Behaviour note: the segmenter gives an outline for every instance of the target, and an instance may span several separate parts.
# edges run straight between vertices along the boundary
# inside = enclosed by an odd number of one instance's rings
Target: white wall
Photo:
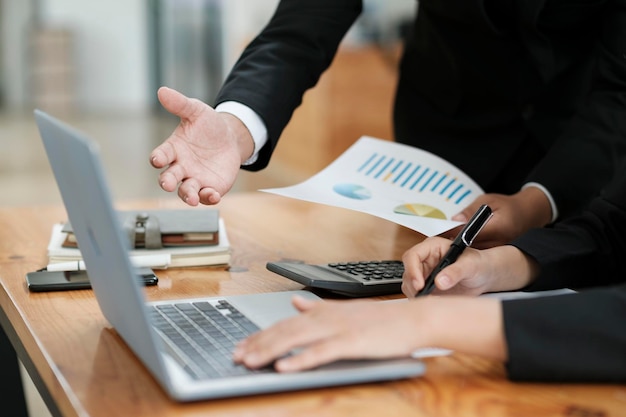
[[[147,94],[149,83],[148,73],[147,7],[143,1],[123,0],[91,1],[77,0],[42,0],[42,19],[48,24],[65,26],[74,30],[77,73],[76,86],[78,107],[90,110],[141,110],[147,108],[149,101]]]
[[[0,16],[0,40],[2,43],[0,50],[2,57],[0,63],[3,67],[0,74],[3,78],[1,83],[3,90],[4,97],[11,107],[15,107],[19,108],[25,106],[25,74],[26,58],[21,50],[26,47],[25,38],[25,32],[28,26],[30,14],[29,2],[21,1],[4,0],[0,2],[1,13]]]
[[[250,42],[255,35],[267,24],[280,0],[226,0],[224,3],[224,28],[226,28],[224,35],[225,52],[224,61],[224,73],[227,73],[234,64],[246,44]]]
[[[151,91],[147,10],[147,0],[116,0],[96,1],[74,0],[37,0],[42,9],[41,15],[45,24],[67,26],[76,33],[75,43],[76,79],[76,103],[81,110],[94,111],[145,111],[151,105],[155,92]],[[19,108],[26,106],[26,77],[28,73],[25,36],[29,25],[29,9],[32,2],[21,0],[0,0],[2,11],[0,25],[0,37],[3,69],[0,73],[6,99],[10,107]],[[228,72],[243,48],[267,22],[278,4],[278,0],[221,0],[223,5],[224,49],[223,65],[224,73]],[[416,4],[416,0],[365,0],[366,10],[376,10],[378,18],[393,19],[412,12]],[[175,0],[192,2],[197,0]]]
[[[226,53],[224,61],[225,71],[231,68],[241,52],[242,48],[256,35],[269,20],[280,0],[224,0],[225,26],[229,30],[225,33]],[[371,14],[373,22],[384,35],[388,35],[389,26],[394,25],[403,18],[412,17],[417,5],[417,0],[363,0],[364,8],[364,15]],[[357,30],[350,32],[345,41],[359,43]]]
[[[80,0],[39,0],[41,21],[46,25],[65,27],[74,31],[76,77],[75,81],[76,103],[81,110],[111,111],[143,111],[149,105],[148,88],[148,62],[146,6],[144,1],[128,0],[86,1]],[[31,13],[31,1],[1,0],[2,13],[1,32],[2,40],[3,86],[8,107],[20,109],[28,106],[28,82],[29,69],[28,30],[32,28]]]

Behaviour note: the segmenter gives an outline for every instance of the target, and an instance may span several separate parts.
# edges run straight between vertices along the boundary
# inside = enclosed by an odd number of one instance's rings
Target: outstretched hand
[[[178,189],[178,196],[186,203],[192,206],[200,204],[210,205],[219,203],[222,196],[232,188],[242,163],[252,154],[254,146],[250,133],[239,119],[227,113],[219,113],[202,101],[190,98],[170,88],[162,87],[158,90],[159,101],[167,111],[179,117],[181,121],[174,131],[163,143],[153,150],[150,156],[150,164],[157,169],[164,168],[158,178],[161,189],[172,192]]]

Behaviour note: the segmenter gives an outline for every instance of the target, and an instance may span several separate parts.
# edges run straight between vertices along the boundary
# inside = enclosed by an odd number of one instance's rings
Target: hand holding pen
[[[491,208],[486,205],[481,205],[476,212],[465,225],[461,231],[454,240],[446,254],[425,280],[424,286],[421,290],[417,292],[416,297],[431,293],[435,287],[435,278],[443,268],[455,262],[464,250],[471,245],[474,239],[486,224],[493,214]]]

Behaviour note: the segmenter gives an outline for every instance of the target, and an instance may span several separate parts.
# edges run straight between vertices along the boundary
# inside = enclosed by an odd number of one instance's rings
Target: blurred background
[[[87,2],[80,0],[0,0],[0,185],[2,205],[25,205],[61,202],[32,117],[32,109],[40,108],[74,125],[100,143],[115,198],[170,197],[156,186],[157,172],[148,165],[148,153],[169,135],[179,121],[162,110],[156,98],[157,87],[166,85],[211,104],[222,81],[245,46],[270,19],[278,0],[108,0],[104,2]],[[363,134],[391,139],[391,104],[395,82],[400,33],[404,23],[412,17],[416,4],[415,0],[364,0],[364,13],[346,37],[332,66],[314,90],[310,91],[285,132],[270,167],[260,173],[242,173],[233,191],[287,185],[301,181],[324,167]],[[352,71],[366,66],[368,71]]]
[[[179,121],[162,110],[156,98],[157,87],[166,85],[211,104],[223,80],[246,44],[259,32],[272,15],[279,0],[110,0],[104,1],[64,0],[0,0],[0,191],[0,206],[61,204],[60,198],[32,116],[33,108],[40,108],[68,122],[99,142],[114,199],[175,198],[157,187],[157,173],[148,163],[149,152],[172,132]],[[402,32],[413,16],[416,0],[364,0],[364,13],[344,39],[337,57],[316,88],[307,93],[301,106],[285,131],[269,168],[259,173],[242,172],[232,192],[289,185],[302,181],[323,168],[362,135],[391,139],[391,111]],[[26,375],[25,380],[31,416],[43,417],[49,415]]]

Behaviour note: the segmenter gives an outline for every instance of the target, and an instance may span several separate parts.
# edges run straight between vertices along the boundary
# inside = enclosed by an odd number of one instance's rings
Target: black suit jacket
[[[408,36],[401,66],[394,116],[395,140],[428,150],[449,160],[470,175],[488,192],[514,193],[526,181],[536,181],[547,187],[553,196],[562,215],[578,210],[609,180],[620,155],[626,154],[626,71],[626,0],[420,0],[412,31]],[[268,128],[269,142],[261,151],[259,161],[245,169],[258,170],[266,166],[281,134],[306,90],[315,85],[323,71],[330,65],[341,39],[361,12],[361,0],[282,0],[268,25],[243,53],[225,82],[215,103],[232,100],[248,105],[260,115]]]
[[[626,382],[626,167],[624,167],[602,196],[594,200],[586,211],[550,228],[532,230],[512,243],[537,260],[541,266],[541,275],[528,290],[549,289],[567,287],[580,290],[578,294],[503,302],[504,323],[509,352],[508,372],[511,378],[517,380]]]

